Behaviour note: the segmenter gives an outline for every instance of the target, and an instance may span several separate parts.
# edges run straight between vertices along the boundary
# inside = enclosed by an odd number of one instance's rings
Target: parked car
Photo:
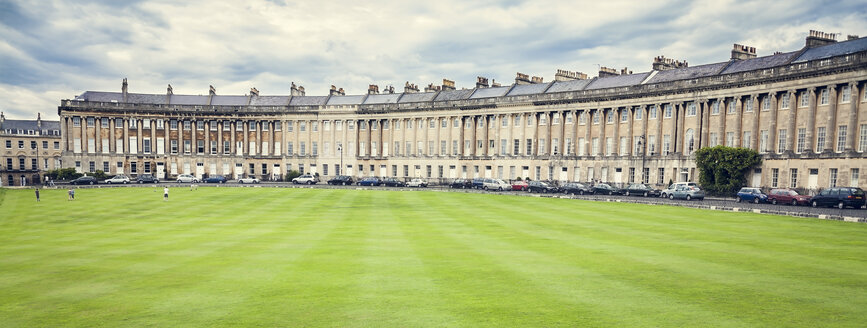
[[[511,186],[512,186],[512,190],[517,191],[527,191],[528,189],[528,183],[525,181],[514,181]]]
[[[862,208],[865,204],[865,193],[862,189],[855,187],[835,187],[823,190],[817,195],[813,196],[810,202],[812,207],[827,206],[835,206],[840,209],[844,209],[845,207]]]
[[[418,178],[414,178],[405,185],[408,187],[427,187],[428,185],[428,183],[424,180]]]
[[[402,187],[407,186],[407,184],[394,177],[389,177],[391,178],[386,178],[381,181],[381,184],[385,186],[392,187]]]
[[[362,186],[378,186],[381,184],[381,180],[379,178],[373,177],[367,177],[357,182],[357,185]]]
[[[508,183],[500,179],[485,179],[483,187],[484,190],[488,190],[505,191],[509,190],[513,187]]]
[[[482,189],[484,185],[484,178],[474,178],[472,181],[472,187],[475,189]]]
[[[626,189],[624,193],[627,196],[639,196],[648,197],[650,196],[657,197],[660,195],[660,191],[656,189],[649,186],[649,185],[637,183],[638,184],[630,184]]]
[[[558,190],[547,183],[539,181],[529,181],[528,184],[528,192],[533,193],[533,192],[540,193],[553,193]]]
[[[327,181],[327,184],[332,185],[352,185],[354,181],[352,177],[350,176],[345,175],[341,175]]]
[[[595,185],[591,188],[592,193],[595,194],[606,194],[608,195],[623,194],[623,190],[609,185],[604,183],[600,183]]]
[[[762,192],[760,188],[745,187],[740,189],[736,196],[737,198],[737,202],[751,202],[755,203],[766,202],[768,201],[768,195]]]
[[[698,187],[698,185],[694,182],[678,182],[672,184],[668,186],[668,188],[661,190],[659,195],[663,198],[669,198],[670,194],[677,189],[677,188],[681,186]]]
[[[253,177],[242,177],[244,178],[239,178],[238,181],[239,184],[259,184],[260,182],[261,181],[257,178]]]
[[[105,180],[104,182],[108,184],[127,184],[131,181],[129,177],[123,174],[120,174],[116,175],[111,178]]]
[[[562,193],[575,195],[577,194],[580,195],[588,194],[592,192],[591,188],[581,183],[566,183],[561,187]]]
[[[684,199],[688,200],[696,199],[703,200],[705,197],[705,192],[698,187],[694,186],[681,185],[676,189],[669,194],[669,199]]]
[[[159,183],[159,181],[157,178],[150,174],[143,174],[139,176],[138,176],[136,181],[140,184],[147,183]]]
[[[98,183],[98,181],[92,176],[83,176],[78,178],[71,181],[70,180],[70,184],[75,185],[93,185]]]
[[[799,205],[806,205],[810,204],[811,197],[807,195],[802,195],[798,194],[795,190],[789,189],[772,189],[768,194],[768,201],[775,205],[779,203],[784,204],[790,204],[794,206]]]
[[[319,180],[318,176],[308,173],[307,173],[290,180],[295,184],[316,184],[320,181]]]
[[[456,179],[451,182],[449,186],[450,188],[461,189],[465,189],[472,188],[472,182],[468,180],[464,179]]]
[[[177,176],[177,183],[196,183],[200,182],[199,179],[191,175],[187,174],[182,174]]]
[[[228,179],[221,175],[216,175],[214,176],[210,176],[206,179],[204,179],[204,182],[207,183],[220,183],[218,184],[226,183]]]

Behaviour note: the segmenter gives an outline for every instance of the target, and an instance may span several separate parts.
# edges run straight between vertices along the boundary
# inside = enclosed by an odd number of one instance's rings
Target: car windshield
[[[862,196],[866,193],[863,190],[856,188],[852,190],[852,194],[855,196]]]

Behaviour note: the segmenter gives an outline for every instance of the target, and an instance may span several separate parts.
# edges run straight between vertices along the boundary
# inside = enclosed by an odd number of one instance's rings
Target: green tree
[[[746,148],[737,148],[721,146],[703,148],[695,152],[697,166],[700,172],[699,181],[702,187],[712,194],[723,195],[730,195],[746,184],[748,171],[761,163],[761,156],[754,150]]]
[[[285,181],[290,181],[295,178],[301,175],[299,171],[295,170],[291,170],[290,172],[289,170],[285,176]]]

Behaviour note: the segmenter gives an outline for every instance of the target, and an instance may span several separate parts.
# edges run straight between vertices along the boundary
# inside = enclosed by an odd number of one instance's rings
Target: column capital
[[[858,87],[858,83],[860,82],[857,81],[850,81],[848,84],[849,87],[852,88],[856,88]]]
[[[816,87],[808,87],[807,90],[811,95],[814,95],[816,91]]]

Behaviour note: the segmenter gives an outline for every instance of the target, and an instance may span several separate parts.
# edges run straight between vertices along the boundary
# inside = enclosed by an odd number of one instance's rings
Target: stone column
[[[205,144],[204,149],[205,147],[205,152],[204,152],[206,156],[210,156],[210,133],[209,133],[211,126],[210,120],[206,120],[204,123],[204,128]]]
[[[620,126],[623,113],[623,108],[617,107],[619,108],[612,109],[612,113],[610,114],[614,116],[613,142],[612,146],[613,148],[611,153],[616,154],[619,156],[624,154],[620,154]]]
[[[656,120],[657,118],[656,135],[656,141],[655,150],[657,154],[662,154],[662,147],[663,135],[662,131],[663,119],[664,115],[662,107],[660,103],[653,104],[656,108],[657,113]]]
[[[243,142],[241,149],[242,149],[242,155],[252,155],[252,151],[249,146],[249,121],[241,121],[242,126],[242,130]],[[308,124],[307,129],[311,128]],[[247,170],[246,166],[244,169]],[[304,150],[307,151],[307,149]]]
[[[592,118],[594,114],[593,112],[598,111],[598,109],[588,109],[583,112],[585,117],[585,128],[584,153],[580,156],[589,156],[593,150],[591,150],[592,146],[591,140],[592,134],[592,128],[593,124],[592,122]]]
[[[630,106],[625,108],[625,112],[627,116],[627,127],[626,135],[627,149],[625,154],[619,154],[622,156],[630,156],[634,155],[634,128],[633,126],[635,121],[634,118],[636,112],[641,109],[637,106]]]
[[[743,103],[741,95],[732,100],[735,102],[735,118],[734,139],[734,146],[739,147],[743,146],[742,138],[743,134],[742,123]]]
[[[699,124],[700,130],[700,136],[699,149],[702,148],[708,147],[709,143],[709,133],[711,128],[709,127],[710,108],[708,100],[703,100],[700,107],[701,113],[700,120],[701,118],[701,123]]]
[[[672,139],[675,146],[674,152],[679,154],[683,154],[683,123],[683,113],[681,112],[683,108],[683,103],[677,103],[673,104],[674,116],[674,130],[672,134]]]
[[[816,127],[815,121],[817,102],[816,95],[816,91],[815,87],[809,87],[808,92],[809,101],[808,110],[806,116],[806,131],[805,152],[810,152],[814,150],[815,142],[814,131]]]
[[[80,130],[81,138],[80,136],[81,142],[82,154],[85,154],[91,151],[88,146],[87,130],[86,126],[87,122],[87,117],[83,116],[81,118]],[[82,163],[82,170],[84,167],[84,163]]]
[[[64,152],[68,151],[70,148],[68,144],[68,139],[69,139],[67,135],[69,132],[68,121],[67,117],[61,115],[60,120],[61,143],[63,145],[63,149],[60,151]]]
[[[197,155],[197,121],[193,120],[191,120],[191,155]],[[195,173],[195,168],[194,164],[196,163],[191,163],[191,171]]]
[[[850,94],[850,100],[849,117],[848,121],[849,137],[847,140],[846,151],[853,152],[857,150],[856,138],[860,132],[858,124],[859,105],[861,100],[858,82],[849,82]]]
[[[230,132],[230,148],[231,156],[237,156],[236,137],[236,121],[233,120],[228,123],[229,124]],[[232,168],[233,172],[234,175],[234,168]]]
[[[117,154],[116,143],[116,138],[117,140],[115,128],[116,130],[115,118],[111,117],[113,118],[109,118],[109,130],[110,128],[109,135],[110,139],[109,146],[109,152],[113,154]]]
[[[137,129],[137,154],[143,154],[143,142],[144,138],[143,133],[143,120],[137,119],[136,118],[137,124],[136,123]]]
[[[751,95],[753,111],[754,116],[752,137],[753,141],[754,149],[760,152],[760,113],[761,109],[758,100],[758,95],[756,94]]]
[[[599,143],[599,147],[600,145],[599,153],[604,156],[606,155],[606,137],[607,123],[606,110],[603,108],[599,110],[600,114],[600,120]]]
[[[829,123],[826,136],[826,145],[825,149],[831,152],[836,152],[837,136],[837,129],[838,125],[837,120],[837,85],[831,85],[827,86],[829,91],[828,102],[828,114],[827,119]]]
[[[777,97],[776,92],[771,91],[768,95],[770,98],[770,103],[769,132],[769,147],[772,153],[776,152],[778,144],[777,141],[778,134],[777,121],[778,106],[777,105]],[[788,136],[791,131],[787,131],[787,138]]]
[[[789,100],[788,126],[789,134],[791,134],[791,140],[787,140],[789,150],[794,153],[796,150],[798,135],[797,127],[796,123],[798,107],[797,94],[796,90],[788,90]]]
[[[732,145],[725,144],[727,130],[726,132],[727,118],[727,111],[728,101],[724,98],[717,99],[720,107],[718,131],[719,143],[728,147],[732,147]]]

